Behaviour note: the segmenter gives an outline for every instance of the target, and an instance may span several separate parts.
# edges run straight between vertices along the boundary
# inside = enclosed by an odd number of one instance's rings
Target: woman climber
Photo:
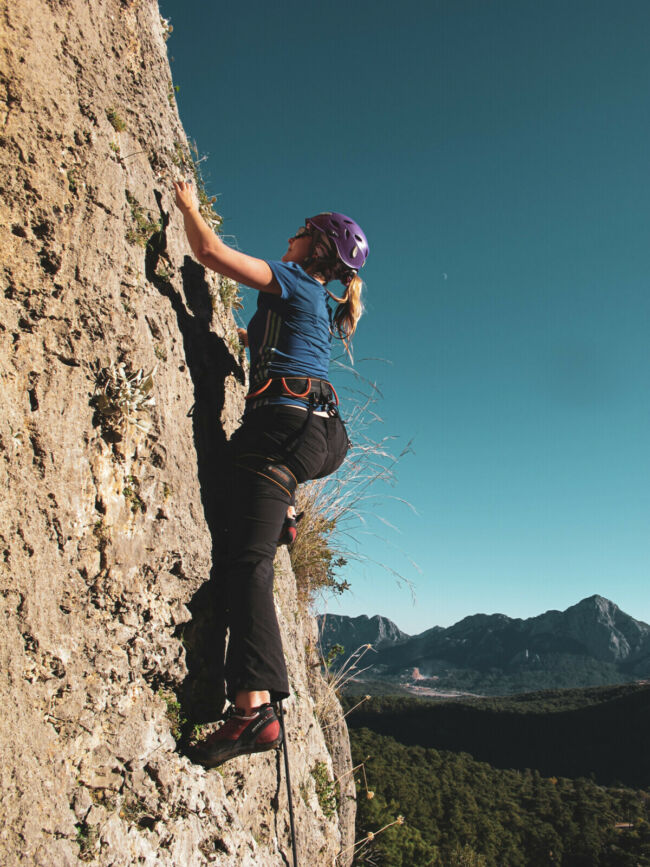
[[[294,494],[299,483],[331,474],[342,464],[350,442],[338,413],[336,392],[328,380],[332,338],[335,333],[348,346],[362,312],[360,270],[369,254],[367,240],[359,225],[341,213],[322,213],[307,220],[288,241],[288,248],[281,261],[263,261],[227,247],[209,228],[200,215],[194,190],[190,182],[175,182],[176,203],[183,214],[185,229],[192,251],[201,264],[259,292],[257,310],[240,339],[250,350],[250,386],[242,423],[231,439],[232,481],[225,574],[229,635],[225,672],[229,707],[224,724],[193,751],[195,759],[210,768],[238,755],[279,747],[282,737],[273,703],[289,696],[288,679],[274,603],[273,586],[273,561],[279,541],[291,541],[295,534]],[[331,280],[339,280],[346,289],[339,298],[326,287]],[[337,303],[333,312],[328,302],[330,298]]]

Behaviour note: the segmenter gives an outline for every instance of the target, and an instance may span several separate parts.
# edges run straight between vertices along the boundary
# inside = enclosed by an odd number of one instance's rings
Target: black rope
[[[296,838],[293,805],[287,744],[284,716],[284,712],[282,700],[278,702],[280,713],[280,721],[282,733],[282,744],[284,756],[285,771],[287,787],[287,791],[292,842],[293,858],[293,867],[298,867],[297,847]]]

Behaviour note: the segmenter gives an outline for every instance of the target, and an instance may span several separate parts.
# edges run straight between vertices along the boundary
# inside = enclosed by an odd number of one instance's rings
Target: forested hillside
[[[465,754],[402,745],[394,739],[362,728],[351,733],[354,763],[359,765],[359,787],[356,864],[389,865],[393,867],[519,867],[546,867],[553,864],[568,867],[628,867],[650,865],[649,793],[624,787],[603,788],[590,779],[545,778],[536,770],[498,770]],[[364,772],[368,788],[364,795]]]
[[[456,701],[426,701],[398,696],[371,699],[347,717],[350,729],[366,727],[379,734],[392,736],[404,744],[470,753],[473,757],[500,768],[535,769],[544,775],[593,778],[603,785],[621,784],[650,788],[650,760],[648,756],[647,733],[650,728],[650,685],[630,685],[608,688],[581,690],[551,691],[506,698]]]

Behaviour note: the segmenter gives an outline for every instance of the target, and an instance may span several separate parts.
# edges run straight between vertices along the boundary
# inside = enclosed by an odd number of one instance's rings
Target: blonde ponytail
[[[341,298],[337,297],[328,289],[328,294],[337,304],[333,317],[334,326],[336,331],[336,336],[341,339],[350,358],[352,361],[352,354],[350,346],[350,341],[356,330],[357,324],[363,312],[362,294],[363,282],[358,274],[354,274]]]

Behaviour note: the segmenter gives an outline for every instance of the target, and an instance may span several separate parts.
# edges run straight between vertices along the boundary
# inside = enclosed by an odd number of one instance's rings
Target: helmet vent
[[[359,251],[357,246],[355,246],[352,250],[350,256],[353,260],[357,256]]]

